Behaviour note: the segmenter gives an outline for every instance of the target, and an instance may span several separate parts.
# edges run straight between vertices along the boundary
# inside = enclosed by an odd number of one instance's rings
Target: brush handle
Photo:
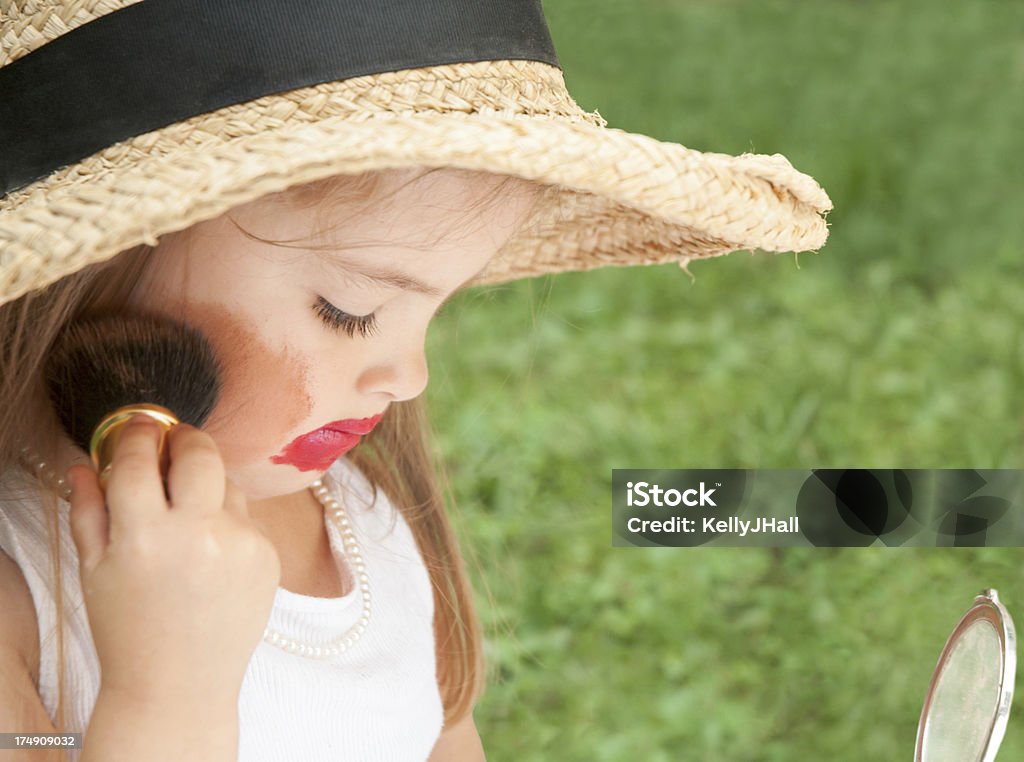
[[[90,456],[98,472],[99,485],[105,496],[113,458],[122,430],[135,414],[146,414],[157,423],[160,429],[160,437],[158,445],[158,457],[161,467],[161,474],[166,493],[166,487],[168,456],[165,445],[168,431],[181,421],[168,409],[159,405],[147,403],[140,403],[121,407],[104,417],[95,428],[90,443]]]

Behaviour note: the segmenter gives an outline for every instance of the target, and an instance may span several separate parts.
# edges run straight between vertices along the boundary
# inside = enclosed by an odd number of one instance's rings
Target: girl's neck
[[[341,573],[332,552],[324,515],[324,508],[307,488],[296,493],[248,503],[249,515],[276,548],[281,566],[281,587],[298,594],[330,598],[339,597],[351,589],[353,582],[347,570]]]
[[[308,489],[302,489],[297,492],[262,500],[248,500],[247,505],[249,516],[275,544],[283,546],[294,545],[306,548],[327,535],[324,523],[324,508]]]

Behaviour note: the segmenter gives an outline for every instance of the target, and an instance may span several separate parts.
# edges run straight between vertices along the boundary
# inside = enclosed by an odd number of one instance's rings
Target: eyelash
[[[326,325],[331,329],[337,331],[343,331],[353,338],[357,331],[361,337],[366,337],[375,333],[378,327],[376,321],[375,313],[367,316],[354,316],[341,311],[322,297],[318,297],[315,311]]]

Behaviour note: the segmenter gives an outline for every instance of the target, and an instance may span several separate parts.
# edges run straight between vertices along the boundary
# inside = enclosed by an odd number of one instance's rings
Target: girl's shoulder
[[[40,732],[56,732],[41,695],[40,687],[40,659],[37,621],[35,608],[29,587],[17,563],[0,549],[0,609],[4,614],[0,619],[0,723],[15,727],[31,728]],[[18,725],[10,725],[13,718]]]
[[[37,682],[39,670],[38,625],[36,610],[28,583],[19,565],[4,549],[0,547],[0,610],[5,613],[0,619],[0,664],[11,665],[25,665],[29,670],[33,683]]]
[[[379,484],[376,490],[367,475],[347,458],[343,457],[335,461],[329,469],[328,474],[335,482],[340,500],[364,543],[364,548],[383,557],[410,560],[418,567],[423,564],[411,526],[402,511]]]
[[[50,601],[37,600],[41,597],[48,598],[47,574],[49,567],[49,545],[45,519],[42,513],[42,504],[34,479],[18,469],[8,468],[0,477],[0,608],[5,614],[0,625],[0,643],[12,646],[20,658],[29,666],[34,682],[38,681],[40,652],[38,611]]]

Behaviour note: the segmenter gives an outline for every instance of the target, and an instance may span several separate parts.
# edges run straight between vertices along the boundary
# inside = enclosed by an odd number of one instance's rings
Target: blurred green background
[[[1021,467],[1024,454],[1024,221],[1024,3],[996,1],[596,0],[545,0],[544,7],[570,92],[585,110],[598,110],[611,126],[708,152],[781,154],[820,182],[833,199],[829,242],[818,254],[739,253],[689,264],[696,281],[674,265],[560,274],[462,293],[431,331],[429,404],[456,490],[453,518],[469,560],[487,633],[490,686],[474,715],[490,760],[544,760],[910,760],[925,689],[947,635],[980,589],[993,585],[1024,628],[1023,549],[611,548],[610,489],[612,468]],[[999,757],[1008,761],[1024,756],[1024,709],[1017,700]]]

